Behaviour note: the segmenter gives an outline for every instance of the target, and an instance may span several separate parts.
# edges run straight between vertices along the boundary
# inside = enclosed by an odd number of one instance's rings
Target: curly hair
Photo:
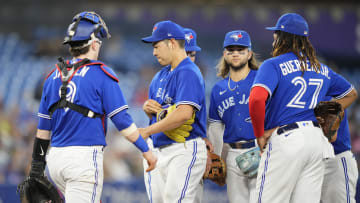
[[[230,66],[225,60],[224,56],[222,56],[219,60],[218,64],[216,65],[217,75],[218,77],[225,78],[229,75],[230,67]],[[253,51],[252,57],[248,60],[248,64],[249,68],[253,70],[257,70],[259,68],[259,64],[258,63],[254,52]]]
[[[272,54],[273,57],[278,56],[285,53],[292,52],[297,56],[300,62],[301,70],[304,73],[307,69],[305,65],[306,64],[308,59],[310,63],[310,65],[316,72],[320,72],[320,63],[317,58],[315,50],[312,45],[309,39],[305,36],[301,36],[281,31],[275,31],[275,34],[277,34],[277,38],[275,42],[273,47]]]

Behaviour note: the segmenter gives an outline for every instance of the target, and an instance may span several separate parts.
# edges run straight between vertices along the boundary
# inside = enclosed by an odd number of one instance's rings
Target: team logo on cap
[[[157,28],[157,26],[154,26],[153,31],[154,32]]]
[[[241,38],[244,36],[240,33],[238,34],[234,34],[229,37],[233,38],[235,41],[239,41],[237,40]]]
[[[185,34],[185,38],[187,42],[187,43],[191,43],[189,42],[195,37],[191,34],[193,33],[187,33],[189,34]]]

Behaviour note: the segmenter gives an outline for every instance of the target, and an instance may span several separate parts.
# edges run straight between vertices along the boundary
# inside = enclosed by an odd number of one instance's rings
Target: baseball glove
[[[337,131],[344,116],[344,111],[341,105],[341,104],[338,103],[334,101],[321,101],[314,109],[314,111],[316,118],[320,125],[324,134],[330,142],[334,142],[336,140],[337,136]]]
[[[56,189],[45,176],[40,176],[36,177],[28,176],[23,182],[19,184],[17,188],[17,192],[20,196],[21,203],[61,203],[63,202]]]
[[[210,156],[211,160],[212,161],[210,170],[204,174],[203,178],[206,179],[208,179],[212,181],[221,186],[225,185],[226,175],[226,166],[224,161],[221,157],[214,153],[210,153],[209,151],[208,156]]]
[[[188,120],[181,126],[172,130],[162,132],[171,139],[175,141],[180,143],[184,143],[186,140],[186,138],[190,136],[190,131],[193,129],[191,125],[194,123],[195,119],[195,113],[193,113],[192,118]],[[176,108],[176,107],[175,103],[174,105],[168,106],[163,107],[163,110],[157,113],[157,121],[159,121],[163,119],[168,115],[173,112]]]
[[[260,149],[257,147],[239,155],[235,158],[237,165],[242,172],[243,172],[245,176],[250,177],[248,178],[256,177],[259,165],[260,159]]]

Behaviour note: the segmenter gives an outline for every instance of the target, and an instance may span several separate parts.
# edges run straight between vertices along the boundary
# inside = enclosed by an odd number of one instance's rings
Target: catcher
[[[44,176],[44,170],[46,165],[48,176],[59,191],[64,197],[64,201],[77,203],[100,202],[103,186],[104,170],[103,166],[104,148],[106,144],[105,136],[107,130],[106,119],[110,118],[113,123],[123,136],[140,150],[148,165],[147,171],[154,169],[157,160],[140,134],[131,117],[127,112],[128,106],[119,85],[119,80],[113,70],[98,59],[102,41],[99,39],[106,39],[111,38],[106,25],[98,13],[86,11],[80,13],[74,17],[72,22],[69,26],[63,43],[70,46],[69,51],[74,59],[65,61],[60,57],[55,69],[49,74],[44,83],[43,91],[38,114],[39,122],[34,144],[30,175],[24,182],[19,185],[19,192],[23,202],[60,202],[55,190]],[[47,149],[51,143],[51,148]]]

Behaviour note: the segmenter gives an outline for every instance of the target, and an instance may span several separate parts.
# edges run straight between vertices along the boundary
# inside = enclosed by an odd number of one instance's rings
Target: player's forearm
[[[148,134],[154,134],[166,131],[172,130],[179,127],[184,124],[187,120],[191,119],[193,112],[194,111],[192,106],[188,105],[179,105],[173,112],[169,114],[162,120],[151,125],[146,128],[145,129]]]
[[[124,136],[127,140],[133,143],[134,142],[138,139],[139,133],[140,135],[139,131],[134,123],[132,124],[128,127],[127,128],[120,131],[120,134]]]
[[[37,129],[36,137],[44,140],[50,140],[50,131],[46,130]]]
[[[121,134],[129,141],[135,145],[138,149],[144,153],[145,152],[149,151],[149,148],[147,144],[144,140],[142,136],[140,135],[139,131],[134,123],[127,128],[120,131]]]
[[[358,95],[357,91],[354,88],[351,92],[342,98],[340,99],[335,99],[335,101],[341,104],[344,109],[348,107],[357,99]]]
[[[214,149],[214,153],[220,156],[221,156],[221,154],[223,146],[223,140],[224,126],[222,123],[218,122],[210,122],[209,125],[208,130],[208,134],[210,142],[213,144]]]
[[[32,159],[33,159],[31,168],[30,172],[30,176],[41,176],[43,173],[46,164],[45,159],[50,141],[50,132],[51,131],[38,129],[37,132],[34,142],[33,147]]]

